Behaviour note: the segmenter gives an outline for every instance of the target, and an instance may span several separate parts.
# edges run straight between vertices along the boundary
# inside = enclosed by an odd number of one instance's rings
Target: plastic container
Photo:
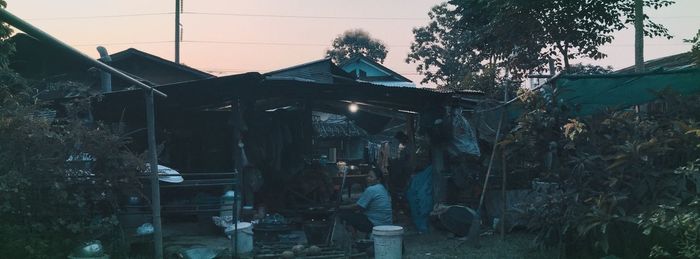
[[[372,232],[372,236],[374,240],[374,255],[376,259],[398,259],[402,258],[402,237],[404,232],[403,227],[390,225],[386,225],[384,226],[375,226]]]
[[[235,192],[233,191],[227,191],[222,197],[221,195],[221,200],[220,217],[225,218],[232,218],[234,214],[233,207],[234,202],[235,204]]]
[[[255,215],[256,213],[253,208],[252,206],[243,206],[241,211],[240,213],[241,221],[246,222],[250,222],[255,219]]]
[[[248,222],[238,222],[237,236],[236,244],[237,242],[237,250],[238,254],[245,254],[253,252],[253,225]],[[230,236],[235,229],[233,225],[226,228],[225,233]]]

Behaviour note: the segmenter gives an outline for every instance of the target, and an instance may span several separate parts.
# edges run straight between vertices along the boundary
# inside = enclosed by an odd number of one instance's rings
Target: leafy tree
[[[12,32],[11,28],[7,26],[0,26],[0,67],[8,67],[9,63],[8,57],[11,52],[14,51],[14,46],[4,41],[11,36]],[[0,8],[5,8],[7,3],[3,0],[0,0]]]
[[[607,66],[605,67],[596,65],[579,63],[571,66],[570,67],[567,71],[569,74],[588,75],[594,75],[607,74],[613,72],[613,67],[611,66]]]
[[[459,14],[454,12],[446,2],[432,8],[428,13],[431,20],[428,25],[413,29],[415,41],[411,46],[411,51],[406,59],[406,63],[417,63],[417,72],[426,76],[420,83],[434,83],[443,88],[461,89],[466,88],[467,75],[476,74],[482,67],[480,61],[484,59],[478,52],[461,42],[471,38],[466,31],[458,27]]]
[[[116,204],[122,192],[138,193],[139,182],[134,174],[144,166],[144,162],[125,148],[128,139],[116,134],[108,127],[98,123],[90,127],[79,117],[89,109],[89,99],[77,100],[64,106],[65,116],[53,118],[49,110],[42,108],[42,103],[33,98],[36,92],[29,82],[8,68],[9,57],[14,48],[7,40],[12,32],[4,22],[0,27],[0,250],[3,258],[65,258],[72,249],[85,241],[100,239],[108,252],[115,256],[123,255],[117,232],[119,223],[116,217]],[[6,2],[0,0],[0,4],[4,7]]]
[[[691,49],[692,55],[695,57],[696,63],[700,64],[700,31],[699,29],[697,33],[692,39],[687,39],[683,41],[685,42],[694,44],[693,45]]]
[[[543,197],[527,207],[530,229],[537,233],[536,242],[546,245],[558,245],[574,258],[599,258],[610,255],[626,258],[698,258],[700,249],[697,245],[700,226],[697,214],[700,198],[697,188],[700,184],[700,125],[698,121],[700,95],[679,95],[666,90],[657,95],[665,104],[665,110],[652,112],[645,117],[631,111],[619,111],[575,118],[564,112],[571,109],[557,109],[552,99],[537,92],[527,92],[522,105],[527,112],[520,115],[515,128],[508,133],[500,144],[506,154],[513,175],[508,177],[510,183],[528,184],[535,177],[558,184],[557,192],[542,193]]]
[[[367,31],[359,29],[346,31],[335,38],[332,43],[332,48],[326,51],[326,56],[332,59],[337,64],[338,64],[353,58],[359,55],[363,55],[379,63],[383,63],[388,52],[386,46],[380,41],[372,38]]]
[[[442,87],[455,88],[476,88],[463,79],[471,74],[483,74],[486,63],[501,70],[497,75],[510,73],[511,77],[516,79],[529,72],[543,69],[542,65],[554,60],[560,70],[570,68],[569,60],[581,57],[601,59],[606,56],[598,49],[613,40],[612,33],[623,28],[634,19],[633,0],[596,1],[592,0],[536,0],[528,1],[506,0],[453,0],[432,8],[428,15],[432,19],[428,25],[414,29],[415,42],[411,46],[411,51],[406,61],[418,64],[417,71],[425,76],[422,83],[433,82]],[[647,19],[645,27],[646,36],[661,36],[670,37],[666,28]],[[666,0],[645,0],[645,6],[652,8],[660,8],[674,3]]]

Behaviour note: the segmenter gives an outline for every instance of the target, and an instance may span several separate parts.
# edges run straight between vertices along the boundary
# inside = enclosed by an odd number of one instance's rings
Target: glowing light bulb
[[[350,112],[355,113],[359,110],[359,106],[357,104],[353,103],[351,103],[348,108]]]

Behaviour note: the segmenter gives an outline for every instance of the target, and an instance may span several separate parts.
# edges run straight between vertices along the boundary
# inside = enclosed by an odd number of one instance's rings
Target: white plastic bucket
[[[400,226],[386,225],[384,226],[375,226],[372,232],[372,236],[374,240],[374,255],[376,259],[398,259],[402,258],[402,236],[404,232],[403,228]]]
[[[236,244],[237,242],[237,250],[238,254],[244,254],[249,253],[253,251],[253,224],[246,222],[238,222],[237,237]],[[225,233],[230,236],[234,230],[235,226],[232,225],[226,228]]]

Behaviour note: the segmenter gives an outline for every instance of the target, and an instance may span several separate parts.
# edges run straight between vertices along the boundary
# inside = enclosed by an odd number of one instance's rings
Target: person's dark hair
[[[378,168],[372,167],[371,169],[370,167],[369,173],[373,173],[378,182],[383,185],[385,184],[384,180],[384,176]]]
[[[403,144],[407,144],[409,139],[408,138],[408,137],[404,132],[400,131],[394,135],[394,138],[398,140],[399,142]]]

